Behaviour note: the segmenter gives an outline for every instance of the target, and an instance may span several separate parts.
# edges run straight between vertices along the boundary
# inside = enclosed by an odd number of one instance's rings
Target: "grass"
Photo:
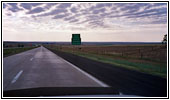
[[[83,52],[75,51],[65,50],[61,50],[64,52],[72,53],[73,54],[83,57],[94,60],[102,62],[107,63],[118,66],[132,70],[135,70],[140,72],[147,73],[153,75],[159,76],[163,78],[166,78],[167,76],[167,65],[164,63],[155,63],[139,62],[135,62],[127,60],[125,60],[129,58],[123,59],[118,59],[113,57],[109,57],[104,55],[95,54]],[[60,50],[58,49],[54,48],[56,49],[54,50]]]
[[[11,56],[12,55],[26,51],[37,47],[24,47],[22,48],[11,48],[3,49],[3,57]]]

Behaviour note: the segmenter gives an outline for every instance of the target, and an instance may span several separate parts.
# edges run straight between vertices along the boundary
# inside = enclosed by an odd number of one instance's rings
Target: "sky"
[[[3,3],[2,23],[3,39],[5,41],[71,41],[71,36],[76,33],[81,34],[82,41],[89,42],[160,42],[165,34],[167,34],[167,3],[113,3],[115,2],[109,3],[86,3],[80,3],[76,2],[70,3],[46,3],[48,2],[42,3],[24,3]]]

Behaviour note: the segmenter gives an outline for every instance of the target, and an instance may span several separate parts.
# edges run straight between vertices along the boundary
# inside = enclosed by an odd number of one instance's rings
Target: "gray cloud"
[[[11,10],[13,12],[17,12],[21,10],[24,10],[22,9],[17,7],[17,3],[6,3],[12,7],[9,7],[8,10]]]
[[[45,10],[43,8],[39,7],[38,7],[34,9],[29,11],[28,13],[27,11],[27,14],[31,14],[43,12]]]
[[[58,8],[62,8],[63,9],[67,8],[71,6],[71,3],[61,3],[58,7]]]
[[[3,4],[3,8],[6,8],[7,5],[4,3]]]
[[[30,10],[32,7],[31,5],[26,3],[22,3],[21,6],[26,9]]]
[[[54,19],[60,19],[65,17],[69,15],[67,14],[59,14],[61,15],[57,15],[52,18]]]
[[[109,27],[105,25],[105,24],[102,20],[98,21],[100,20],[93,20],[95,21],[91,21],[88,23],[90,27],[91,26],[93,28],[99,28],[97,27],[104,28],[109,28]]]
[[[39,5],[42,5],[44,3],[21,3],[21,6],[24,8],[29,10],[33,7],[35,7]]]
[[[96,4],[96,7],[94,8],[100,8],[105,7],[106,4],[104,3],[100,3]]]
[[[77,22],[80,20],[76,19],[74,19],[68,22],[72,23]]]
[[[39,17],[52,15],[56,15],[62,13],[66,13],[68,11],[65,9],[57,9],[53,10],[50,12],[39,15],[38,14]]]
[[[49,9],[54,6],[59,4],[57,3],[47,3],[45,7],[45,9]]]
[[[63,19],[66,21],[67,21],[71,20],[75,18],[75,16],[70,16],[72,17],[67,17]]]
[[[126,18],[126,20],[131,20],[128,22],[130,22],[137,25],[140,24],[157,24],[166,23],[167,19],[166,14],[167,16],[167,4],[165,3],[153,3],[155,4],[147,3],[101,3],[93,4],[93,5],[89,3],[88,6],[87,5],[85,9],[80,8],[85,5],[83,4],[77,4],[77,6],[72,6],[72,3],[48,3],[43,7],[38,7],[36,6],[40,5],[44,3],[21,3],[21,7],[22,7],[28,10],[26,14],[37,14],[41,12],[41,13],[43,13],[36,16],[32,16],[35,18],[37,17],[52,16],[52,19],[60,19],[64,21],[66,21],[70,23],[77,23],[81,24],[85,23],[89,23],[89,26],[96,27],[105,27],[103,28],[110,27],[106,25],[104,21],[104,18],[114,19],[115,18],[119,18],[120,20]],[[6,7],[13,12],[16,12],[24,9],[18,8],[16,3],[11,3],[9,4],[11,7],[6,6],[6,4],[3,4],[3,8],[7,8]],[[44,11],[48,10],[52,7],[56,7],[55,6],[57,7],[53,10],[49,12],[44,12]],[[149,18],[153,20],[151,21],[145,21],[146,18]],[[144,22],[139,22],[135,20],[138,19],[140,19]],[[106,7],[109,8],[111,9],[109,10],[107,10]],[[83,20],[79,18],[84,18]],[[33,10],[32,7],[35,7]]]
[[[103,9],[93,10],[93,14],[97,14],[101,12],[102,13],[104,13],[106,9],[105,8],[101,8]]]
[[[77,9],[74,7],[70,9],[72,13],[77,13]]]

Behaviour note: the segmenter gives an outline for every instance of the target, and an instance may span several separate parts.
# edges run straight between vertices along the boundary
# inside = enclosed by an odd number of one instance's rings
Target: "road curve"
[[[68,62],[55,54],[47,49],[41,46],[41,47],[17,54],[12,56],[6,57],[3,60],[3,91],[7,90],[24,89],[28,88],[47,87],[108,87],[108,85],[100,81],[94,77],[88,74],[77,67]]]

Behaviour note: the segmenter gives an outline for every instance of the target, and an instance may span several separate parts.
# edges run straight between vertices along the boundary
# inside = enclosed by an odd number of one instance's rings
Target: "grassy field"
[[[98,61],[115,65],[133,70],[136,70],[141,72],[148,73],[154,75],[160,76],[161,77],[166,78],[167,74],[166,51],[166,50],[165,46],[161,45],[157,44],[159,45],[118,45],[112,46],[114,45],[108,46],[55,46],[57,45],[45,46],[51,49],[58,50],[65,52],[73,53],[73,54],[91,59]]]
[[[22,47],[20,48],[9,48],[3,49],[3,57],[11,56],[12,55],[26,51],[37,47]]]
[[[153,44],[151,45],[148,44],[144,45],[111,45],[107,46],[109,45],[97,46],[94,45],[90,46],[87,45],[83,46],[85,45],[79,46],[64,46],[56,47],[63,50],[83,52],[93,54],[97,54],[101,55],[118,57],[125,58],[129,58],[142,59],[155,61],[160,62],[166,62],[167,54],[166,55],[167,51],[167,50],[164,45],[158,44],[153,45]]]

